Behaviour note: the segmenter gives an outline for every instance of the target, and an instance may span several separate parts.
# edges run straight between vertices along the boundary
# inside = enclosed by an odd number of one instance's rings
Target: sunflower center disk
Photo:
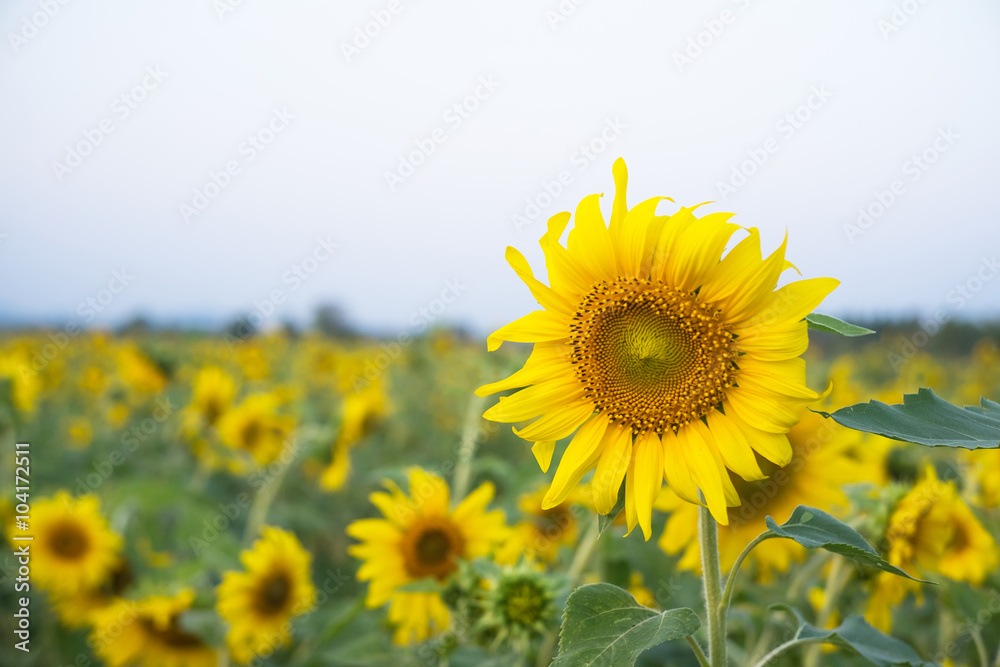
[[[699,302],[695,293],[675,290],[660,282],[633,278],[599,283],[583,298],[574,319],[570,341],[577,376],[586,389],[586,396],[613,421],[632,428],[634,432],[675,430],[705,415],[725,398],[725,391],[733,385],[736,373],[733,337],[720,322],[717,310]]]
[[[409,529],[402,539],[404,562],[407,572],[416,579],[431,576],[441,579],[452,573],[457,566],[455,559],[461,557],[464,549],[464,540],[458,528],[448,520],[441,518],[424,518]]]
[[[66,523],[57,529],[52,536],[51,541],[51,548],[56,554],[65,559],[72,560],[79,558],[86,552],[89,546],[89,541],[87,536],[77,525],[70,523]]]
[[[268,577],[258,591],[257,601],[258,610],[265,614],[276,613],[283,610],[291,593],[291,582],[287,573],[281,572]]]

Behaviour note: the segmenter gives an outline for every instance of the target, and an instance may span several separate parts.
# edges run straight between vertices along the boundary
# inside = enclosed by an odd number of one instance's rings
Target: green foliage
[[[805,318],[808,324],[809,329],[817,331],[836,334],[841,336],[854,337],[867,335],[875,333],[875,331],[861,326],[852,324],[831,316],[818,313],[812,313]]]
[[[662,613],[641,605],[627,591],[607,583],[599,583],[578,587],[568,598],[559,644],[560,652],[552,667],[631,667],[643,652],[662,643],[691,636],[700,628],[700,621],[693,610],[685,608],[669,610]]]
[[[856,562],[916,581],[923,581],[914,578],[881,558],[874,549],[857,531],[828,514],[818,509],[800,505],[796,507],[787,521],[779,527],[770,515],[764,519],[770,531],[779,537],[790,539],[807,548],[820,548],[850,558]]]
[[[817,411],[825,417],[833,419],[842,426],[896,440],[931,446],[958,447],[968,449],[995,449],[1000,447],[1000,404],[982,397],[980,406],[957,407],[935,395],[931,389],[921,388],[918,393],[904,395],[903,404],[888,405],[874,400],[840,409],[832,413]]]
[[[852,649],[871,664],[881,667],[932,667],[933,663],[924,662],[913,649],[903,642],[879,631],[870,625],[860,616],[854,615],[847,617],[843,623],[837,627],[829,630],[822,630],[806,622],[799,611],[786,604],[771,605],[771,609],[784,611],[794,615],[799,624],[792,642],[818,641]]]

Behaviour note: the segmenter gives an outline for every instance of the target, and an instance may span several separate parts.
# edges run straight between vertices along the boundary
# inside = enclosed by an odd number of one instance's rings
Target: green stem
[[[983,667],[989,667],[989,661],[987,649],[981,633],[978,629],[973,629],[970,631],[978,656],[980,665]]]
[[[727,667],[726,611],[722,606],[721,572],[718,548],[717,523],[706,506],[699,505],[699,530],[703,579],[705,592],[707,623],[709,638],[709,663],[711,667]]]
[[[595,516],[591,525],[578,544],[576,552],[568,573],[570,588],[575,587],[592,555],[600,534],[598,518]],[[545,667],[550,664],[553,652],[560,633],[557,628],[548,634],[542,644],[536,660],[536,667]]]
[[[816,638],[803,638],[789,641],[780,645],[768,653],[758,662],[753,667],[762,667],[781,654],[792,648],[823,640]]]
[[[722,603],[721,613],[726,614],[730,606],[732,597],[734,592],[737,575],[744,561],[751,551],[758,545],[764,541],[777,537],[772,531],[766,531],[757,537],[748,544],[738,556],[728,576],[722,596]]]
[[[243,543],[248,544],[255,538],[261,525],[265,522],[269,509],[281,486],[288,470],[295,461],[297,451],[294,451],[290,460],[276,471],[273,478],[267,481],[254,498],[252,502],[243,537]],[[285,447],[289,446],[286,441]]]
[[[453,479],[452,490],[452,495],[456,503],[461,501],[466,495],[471,477],[471,469],[478,442],[479,430],[486,398],[473,396],[468,405],[465,417],[460,445],[458,452],[458,458]]]
[[[688,636],[686,639],[693,651],[700,666],[703,667],[711,667],[709,662],[697,640],[692,636]]]
[[[831,564],[824,590],[824,601],[816,617],[816,626],[822,630],[826,627],[831,616],[836,607],[836,600],[845,583],[851,578],[852,570],[844,566],[845,558],[835,558]],[[812,646],[807,650],[804,662],[804,667],[818,667],[821,651],[821,646]]]

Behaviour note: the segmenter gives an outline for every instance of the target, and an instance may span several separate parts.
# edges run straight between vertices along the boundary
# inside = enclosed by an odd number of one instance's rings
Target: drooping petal
[[[597,465],[592,483],[593,499],[598,514],[609,514],[617,501],[620,488],[632,457],[632,434],[631,429],[611,424],[607,430],[602,453]]]
[[[664,454],[660,436],[652,430],[636,439],[635,466],[633,473],[636,477],[634,487],[635,502],[637,517],[645,539],[649,539],[652,533],[651,526],[651,517],[653,504],[662,487]]]
[[[574,486],[578,483],[582,476],[594,466],[600,455],[600,445],[609,422],[608,417],[602,413],[595,416],[581,427],[569,444],[559,463],[552,483],[542,502],[542,509],[551,509],[565,500]]]
[[[745,480],[752,481],[764,479],[766,476],[760,468],[753,449],[742,431],[735,425],[729,417],[714,409],[707,415],[708,429],[716,446],[727,468],[731,470]]]
[[[508,246],[505,255],[508,262],[518,276],[529,288],[532,294],[541,306],[547,310],[555,310],[565,315],[572,316],[576,306],[562,294],[554,290],[536,279],[526,258],[515,248]]]
[[[536,441],[532,447],[532,452],[543,473],[547,473],[550,466],[555,444],[552,439],[547,441]]]

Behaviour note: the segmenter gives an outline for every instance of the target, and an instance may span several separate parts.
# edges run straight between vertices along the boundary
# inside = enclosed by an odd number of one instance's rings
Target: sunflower
[[[359,389],[349,391],[344,398],[340,428],[333,444],[330,464],[323,470],[319,482],[322,489],[333,491],[341,489],[345,483],[350,472],[350,449],[361,440],[388,411],[388,402],[386,389],[382,381],[374,381]]]
[[[848,500],[842,489],[843,485],[870,480],[876,465],[850,457],[856,437],[855,433],[813,413],[808,413],[787,435],[792,451],[791,460],[781,468],[760,460],[762,471],[767,473],[768,479],[748,482],[730,473],[742,505],[728,509],[728,525],[718,528],[720,566],[724,572],[729,570],[744,547],[767,528],[764,517],[771,516],[780,524],[787,520],[797,505],[807,505],[841,517],[848,507]],[[669,555],[684,551],[678,567],[696,572],[701,570],[696,508],[682,500],[666,488],[655,504],[655,508],[671,512],[658,545]],[[749,554],[748,561],[756,564],[758,579],[769,582],[774,572],[785,572],[792,561],[801,560],[806,550],[792,540],[768,540],[759,545]]]
[[[111,667],[216,667],[218,659],[217,652],[198,636],[185,629],[181,623],[181,616],[191,605],[195,596],[191,589],[184,589],[174,597],[152,596],[137,602],[120,599],[93,615],[93,628],[89,642],[97,654]]]
[[[235,381],[224,370],[217,366],[207,366],[199,370],[194,380],[191,402],[185,412],[186,426],[188,430],[195,433],[200,432],[202,428],[214,426],[217,422],[232,406],[236,391]]]
[[[488,554],[508,536],[503,512],[485,510],[495,493],[492,484],[484,483],[450,510],[450,490],[442,478],[418,468],[408,470],[409,497],[390,479],[383,482],[389,492],[375,492],[370,495],[371,501],[386,518],[357,520],[347,527],[347,534],[362,542],[349,547],[349,553],[364,562],[357,574],[359,580],[369,582],[366,600],[367,608],[375,608],[390,602],[389,619],[396,627],[392,640],[399,645],[421,642],[446,628],[450,621],[450,614],[439,593],[400,591],[401,586],[429,577],[444,582],[457,568],[459,559],[468,560]]]
[[[72,594],[100,586],[118,565],[122,539],[110,529],[100,512],[98,499],[90,494],[74,500],[67,491],[59,491],[54,497],[40,500],[32,506],[30,529],[34,539],[32,546],[32,574],[39,587],[56,594]]]
[[[227,643],[234,660],[243,665],[258,655],[267,654],[291,642],[291,619],[310,610],[317,594],[310,578],[311,554],[304,549],[294,534],[274,527],[263,527],[261,539],[255,542],[252,548],[241,553],[240,557],[246,572],[226,572],[218,589],[217,611],[231,626],[227,636]]]
[[[582,489],[575,490],[562,503],[547,509],[542,509],[542,501],[547,490],[543,487],[536,491],[523,494],[518,498],[518,508],[528,519],[515,525],[511,532],[511,536],[497,555],[497,561],[506,564],[514,564],[523,556],[530,560],[538,560],[551,563],[557,559],[560,546],[575,546],[579,535],[579,517],[574,508],[581,512],[589,500]]]
[[[119,376],[123,379],[130,390],[137,396],[157,394],[161,392],[166,384],[167,379],[162,370],[147,356],[132,343],[123,346],[117,353],[116,362]]]
[[[217,429],[222,442],[233,450],[247,454],[261,465],[266,465],[277,459],[283,451],[285,442],[293,430],[294,421],[291,417],[279,415],[279,407],[283,401],[275,392],[250,395],[237,407],[225,413],[218,422]]]
[[[597,194],[585,198],[577,208],[566,248],[559,242],[570,216],[567,212],[552,217],[540,243],[545,255],[550,287],[535,279],[525,257],[510,247],[506,259],[543,307],[496,331],[487,339],[490,351],[507,341],[535,344],[525,366],[508,378],[477,389],[479,396],[526,386],[485,412],[486,418],[503,423],[540,418],[514,433],[534,443],[533,451],[543,471],[549,467],[555,442],[572,434],[542,507],[559,505],[586,472],[597,467],[593,483],[594,503],[603,515],[611,511],[623,480],[626,486],[626,516],[630,530],[639,524],[647,540],[651,534],[651,511],[664,479],[681,499],[698,504],[700,491],[717,522],[727,524],[727,507],[740,501],[725,469],[751,480],[763,478],[754,451],[778,466],[787,465],[792,453],[785,434],[797,422],[799,406],[820,397],[805,385],[805,362],[799,357],[808,345],[806,317],[838,283],[829,277],[798,281],[775,290],[780,273],[791,266],[784,257],[786,243],[762,260],[759,230],[751,227],[727,255],[721,256],[734,233],[741,230],[725,212],[695,218],[695,208],[683,208],[669,217],[654,214],[662,196],[626,208],[626,166],[620,158],[613,167],[616,189],[609,225],[604,223]]]
[[[62,623],[71,628],[85,627],[90,624],[94,614],[108,607],[133,583],[133,574],[129,561],[122,557],[101,583],[94,587],[82,589],[73,593],[53,593],[50,599]]]
[[[959,496],[955,483],[939,481],[933,466],[927,466],[923,478],[897,504],[890,518],[884,538],[890,563],[910,573],[919,572],[925,576],[939,574],[949,579],[977,586],[1000,565],[1000,550],[994,540]],[[875,589],[869,600],[865,616],[871,624],[887,632],[891,629],[892,620],[891,611],[912,591],[920,598],[920,583],[880,572],[875,581]]]

